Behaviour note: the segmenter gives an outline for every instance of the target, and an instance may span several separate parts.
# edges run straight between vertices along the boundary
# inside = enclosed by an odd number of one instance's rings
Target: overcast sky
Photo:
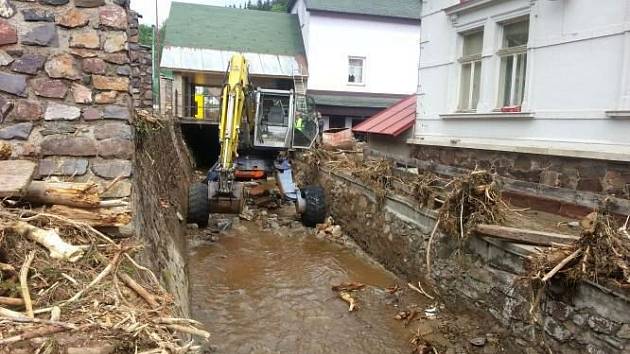
[[[171,0],[135,0],[131,0],[131,8],[139,13],[144,17],[140,19],[140,22],[148,25],[155,24],[156,1],[157,1],[157,7],[160,26],[168,16],[168,12],[170,11]],[[241,4],[246,3],[246,0],[176,0],[182,2],[202,4],[220,6],[224,6],[232,4]]]

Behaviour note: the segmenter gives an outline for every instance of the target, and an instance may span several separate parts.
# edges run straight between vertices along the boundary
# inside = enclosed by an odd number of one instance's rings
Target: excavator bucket
[[[226,194],[218,192],[218,182],[212,182],[208,184],[209,204],[210,213],[233,214],[240,214],[244,205],[244,184],[239,182],[234,182],[233,186],[232,193]]]

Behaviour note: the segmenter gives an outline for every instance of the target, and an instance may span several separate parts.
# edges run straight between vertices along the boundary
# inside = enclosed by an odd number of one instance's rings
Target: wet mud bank
[[[533,312],[531,304],[535,296],[525,278],[524,259],[531,251],[518,245],[485,238],[471,237],[461,244],[456,238],[437,233],[431,247],[431,276],[427,278],[426,251],[429,237],[438,216],[435,211],[419,207],[414,201],[392,194],[380,195],[353,177],[338,171],[315,170],[310,166],[302,166],[296,161],[297,168],[303,171],[297,175],[304,181],[317,182],[325,188],[331,215],[360,247],[391,271],[411,282],[429,278],[439,298],[449,310],[474,313],[480,322],[495,323],[506,330],[516,347],[514,352],[533,353],[553,352],[568,353],[627,353],[630,349],[630,301],[624,294],[590,283],[576,284],[569,293],[566,284],[551,283]]]
[[[136,130],[134,178],[134,224],[136,235],[143,243],[144,248],[139,260],[151,267],[167,290],[171,293],[183,316],[187,316],[190,312],[188,269],[186,258],[187,251],[185,218],[186,214],[188,187],[192,179],[192,165],[189,153],[183,141],[179,127],[165,120],[162,127],[142,127]]]

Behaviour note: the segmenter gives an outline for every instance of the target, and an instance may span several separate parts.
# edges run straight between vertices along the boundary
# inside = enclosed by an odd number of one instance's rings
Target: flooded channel
[[[385,288],[405,283],[354,248],[315,238],[307,229],[286,227],[265,231],[255,222],[241,221],[219,236],[216,242],[196,240],[192,245],[189,259],[192,289],[192,316],[205,324],[212,335],[212,347],[216,353],[359,353],[365,354],[411,353],[414,347],[408,342],[417,332],[438,348],[448,348],[462,339],[452,332],[458,332],[456,320],[433,320],[424,318],[424,310],[433,305],[432,301],[410,290],[390,294]],[[360,282],[366,284],[366,288],[353,294],[359,302],[359,311],[349,312],[348,306],[330,287],[343,282]],[[422,315],[407,326],[401,321],[393,318],[397,313],[410,307],[417,308]]]

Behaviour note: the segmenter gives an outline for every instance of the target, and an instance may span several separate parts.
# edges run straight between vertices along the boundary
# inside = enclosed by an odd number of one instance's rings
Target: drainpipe
[[[419,32],[420,36],[419,45],[418,63],[417,86],[416,97],[417,101],[416,108],[416,117],[415,122],[413,126],[411,139],[415,139],[418,125],[421,118],[420,115],[422,112],[422,105],[421,103],[423,94],[422,89],[420,70],[421,68],[421,59],[423,39],[422,36],[422,13],[426,4],[426,1],[422,1],[422,6]]]
[[[160,76],[159,74],[160,70],[159,66],[158,49],[158,29],[157,25],[153,25],[152,48],[152,86],[153,108],[156,112],[160,113]]]

